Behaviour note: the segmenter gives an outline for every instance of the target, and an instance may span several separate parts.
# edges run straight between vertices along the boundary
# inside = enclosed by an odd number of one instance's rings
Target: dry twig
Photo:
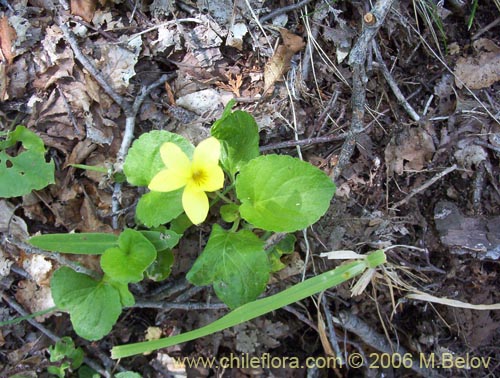
[[[331,177],[334,182],[339,178],[340,174],[349,161],[354,151],[357,141],[358,135],[363,131],[364,125],[364,120],[366,96],[366,90],[365,85],[367,81],[365,66],[368,50],[372,40],[384,21],[394,1],[395,0],[378,0],[370,13],[372,17],[369,25],[364,21],[363,31],[352,50],[349,57],[349,63],[352,69],[353,74],[352,85],[352,96],[351,100],[352,106],[352,116],[351,125],[341,150],[338,163],[332,172]]]
[[[50,330],[32,318],[27,318],[26,321],[36,328],[48,337],[53,341],[56,342],[60,341],[60,337],[59,337]],[[22,316],[26,316],[30,315],[26,310],[13,299],[6,295],[7,294],[2,294],[2,299],[13,309]],[[87,357],[84,357],[84,362],[90,367],[105,377],[110,378],[111,374],[106,370],[100,366],[94,361]],[[108,357],[103,355],[98,357],[103,358],[108,361],[102,361],[113,367],[116,364]],[[118,371],[125,371],[125,369],[118,365]]]
[[[399,345],[395,351],[393,347],[385,338],[385,337],[370,327],[370,326],[357,316],[345,311],[341,311],[339,314],[340,321],[336,321],[348,331],[358,335],[365,343],[381,352],[393,355],[394,351],[398,353],[393,356],[399,356],[410,355],[408,351],[403,347]],[[424,377],[438,377],[439,375],[434,370],[423,368],[418,360],[412,360],[412,364],[411,369]]]
[[[393,210],[406,203],[414,196],[419,193],[425,190],[439,180],[448,174],[452,172],[458,168],[456,164],[452,165],[452,166],[447,168],[434,176],[429,180],[419,187],[413,190],[402,200],[393,205],[391,208]]]
[[[293,4],[276,9],[270,13],[260,18],[260,22],[263,23],[272,19],[282,14],[298,9],[312,1],[310,0],[302,0],[295,4]]]
[[[138,300],[132,307],[135,308],[153,308],[167,310],[172,310],[174,309],[191,311],[194,310],[212,310],[227,309],[227,305],[223,303],[185,303],[171,302]]]
[[[376,41],[372,41],[372,46],[380,69],[383,75],[390,87],[393,93],[397,99],[402,105],[412,120],[416,122],[420,122],[420,117],[409,103],[399,88],[396,82],[389,71],[382,57],[380,50]]]
[[[268,145],[259,147],[261,152],[277,149],[295,147],[298,146],[305,146],[324,143],[328,143],[334,141],[343,140],[346,136],[344,133],[339,135],[331,135],[319,137],[309,138],[298,140],[291,140],[283,142]]]
[[[85,274],[97,279],[100,277],[98,273],[79,264],[67,258],[63,255],[59,253],[55,253],[47,251],[34,247],[29,244],[12,237],[9,235],[2,235],[2,242],[8,243],[13,245],[20,249],[24,252],[30,254],[38,254],[49,258],[57,262],[61,265],[70,267],[77,272]]]

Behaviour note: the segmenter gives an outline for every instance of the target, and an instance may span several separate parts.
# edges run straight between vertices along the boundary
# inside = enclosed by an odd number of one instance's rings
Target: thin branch
[[[454,171],[458,168],[456,164],[455,164],[450,167],[447,168],[441,172],[437,174],[429,180],[419,187],[413,190],[402,200],[393,205],[391,208],[393,210],[406,203],[413,197],[419,193],[425,190],[439,180],[448,174]]]
[[[312,26],[308,35],[304,56],[302,60],[302,65],[301,74],[303,82],[307,81],[312,65],[313,61],[313,57],[314,45],[317,38],[319,34],[319,30],[322,23],[328,14],[322,2],[317,2],[312,18]],[[306,27],[309,25],[309,20],[305,19]]]
[[[310,2],[312,1],[310,0],[302,0],[300,2],[286,6],[276,9],[270,13],[260,18],[260,22],[263,23],[272,19],[282,14],[287,13],[296,9],[298,9],[304,6]]]
[[[122,109],[125,103],[125,99],[116,92],[104,78],[101,73],[97,69],[93,63],[83,54],[78,44],[74,35],[65,24],[64,22],[60,22],[59,26],[64,34],[65,38],[70,45],[74,53],[76,58],[84,67],[99,84],[109,97],[110,96]]]
[[[315,323],[300,312],[290,305],[288,305],[281,308],[291,313],[295,316],[301,321],[317,332],[319,335],[319,330],[317,326]]]
[[[332,172],[331,177],[334,182],[338,179],[342,171],[348,164],[356,146],[358,136],[364,130],[364,120],[366,96],[366,90],[365,85],[367,81],[365,66],[368,50],[372,40],[382,25],[394,1],[395,0],[379,0],[369,14],[365,15],[365,20],[370,20],[369,24],[365,21],[362,33],[351,51],[349,58],[349,64],[352,68],[353,75],[352,84],[352,96],[351,100],[352,106],[352,116],[351,125],[341,150],[338,163]],[[367,19],[367,15],[372,16]]]
[[[328,337],[331,345],[337,357],[343,362],[343,355],[340,350],[339,344],[336,336],[333,322],[333,318],[330,309],[328,308],[328,304],[327,299],[325,295],[321,295],[321,304],[327,321],[328,331]]]
[[[261,152],[277,149],[295,147],[298,146],[305,146],[324,143],[330,143],[328,142],[343,140],[346,136],[345,134],[333,135],[303,139],[299,140],[293,140],[272,144],[259,147]]]
[[[59,337],[50,330],[32,318],[27,318],[26,321],[30,323],[34,327],[44,334],[56,343],[60,341],[60,337]],[[2,299],[13,309],[23,317],[30,315],[26,310],[13,299],[6,295],[7,294],[2,294]],[[106,377],[111,377],[111,374],[104,369],[95,362],[87,357],[83,358],[85,363],[100,374]],[[123,367],[120,370],[124,371]],[[113,365],[114,363],[110,360]],[[106,358],[110,358],[106,356]]]
[[[228,307],[223,303],[184,303],[156,301],[141,300],[137,300],[135,304],[130,307],[135,308],[153,308],[167,310],[172,310],[174,309],[191,311],[196,310],[214,310],[227,309]]]
[[[395,351],[391,344],[387,341],[385,337],[373,329],[360,318],[353,314],[346,311],[341,311],[339,315],[340,321],[337,320],[343,328],[359,336],[365,343],[379,351],[385,353],[395,356],[404,356],[409,355],[409,352],[403,347],[399,345]],[[439,377],[438,373],[431,369],[423,368],[419,361],[412,359],[411,369],[424,377]],[[392,353],[397,352],[397,355]]]
[[[37,254],[42,255],[56,261],[63,266],[67,266],[79,273],[82,273],[90,276],[96,279],[100,279],[100,275],[96,272],[81,265],[65,257],[63,254],[46,251],[35,247],[29,244],[16,239],[10,236],[4,235],[2,237],[2,241],[13,245],[22,250],[26,253],[31,254]]]
[[[135,127],[135,119],[146,97],[156,88],[162,85],[167,81],[177,76],[175,72],[168,75],[163,75],[157,80],[148,86],[142,88],[141,93],[136,97],[134,102],[132,103],[125,102],[123,107],[126,117],[126,125],[121,145],[117,157],[117,162],[120,170],[132,141]],[[115,165],[115,171],[117,168]]]
[[[397,99],[402,105],[412,120],[416,122],[420,122],[420,117],[409,103],[399,88],[395,80],[392,76],[383,59],[378,45],[374,39],[372,45],[379,67],[383,75],[390,87],[393,93]]]

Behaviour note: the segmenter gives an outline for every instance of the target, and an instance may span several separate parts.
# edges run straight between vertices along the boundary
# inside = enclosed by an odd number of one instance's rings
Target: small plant
[[[55,345],[48,348],[51,363],[58,363],[48,367],[48,372],[60,378],[64,378],[66,376],[66,372],[76,371],[82,365],[84,357],[84,351],[80,348],[75,348],[73,340],[69,337],[63,337],[61,340],[57,341]]]
[[[124,172],[129,184],[147,187],[151,190],[140,198],[136,210],[138,230],[126,229],[119,236],[99,233],[42,235],[31,238],[30,243],[43,249],[65,253],[99,254],[103,275],[95,278],[63,266],[55,272],[51,281],[51,289],[55,303],[62,310],[69,312],[73,326],[78,335],[90,340],[97,340],[109,333],[119,316],[123,307],[134,305],[134,299],[127,284],[141,281],[145,277],[158,281],[168,278],[173,261],[172,251],[187,228],[205,221],[211,208],[213,216],[217,208],[222,224],[214,223],[205,248],[187,274],[187,279],[195,285],[212,285],[217,296],[232,310],[255,300],[264,291],[271,273],[283,268],[280,257],[294,250],[295,238],[292,233],[316,222],[327,210],[336,187],[326,174],[311,164],[289,156],[271,155],[260,156],[258,127],[251,115],[242,111],[232,111],[229,103],[220,119],[211,128],[211,137],[203,141],[196,147],[179,135],[165,131],[153,131],[140,136],[130,149],[124,165]],[[265,250],[266,240],[276,232],[288,233],[278,244]],[[343,280],[351,278],[353,274],[344,275]],[[222,206],[215,207],[219,201],[225,202]]]
[[[15,130],[11,132],[0,132],[0,178],[0,197],[6,198],[20,196],[30,193],[33,190],[39,190],[54,182],[54,161],[46,162],[45,157],[45,148],[42,139],[34,133],[23,126],[17,126]],[[17,155],[13,155],[11,150],[19,144],[22,146],[22,150]]]

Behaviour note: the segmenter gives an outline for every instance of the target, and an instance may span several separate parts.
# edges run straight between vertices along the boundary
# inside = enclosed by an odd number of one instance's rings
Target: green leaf
[[[24,195],[29,193],[33,190],[39,190],[54,182],[54,161],[45,162],[45,148],[42,140],[34,133],[23,126],[17,126],[14,132],[6,133],[1,133],[7,136],[4,141],[0,141],[0,183],[0,197],[14,197]],[[12,156],[5,150],[14,146],[20,141],[24,150],[16,156]]]
[[[55,345],[49,346],[48,350],[50,355],[50,362],[56,362],[68,357],[73,353],[75,349],[75,345],[72,339],[66,336],[57,341]]]
[[[121,303],[123,307],[130,307],[134,305],[135,303],[135,299],[133,295],[130,291],[128,287],[128,283],[110,280],[108,276],[108,282],[119,292],[120,298]]]
[[[259,138],[258,127],[254,119],[249,113],[242,111],[236,111],[222,118],[213,125],[211,129],[211,134],[222,142],[223,150],[222,148],[221,162],[223,167],[233,176],[248,162],[259,155]]]
[[[368,268],[375,268],[387,261],[383,249],[367,255],[366,259],[345,263],[332,270],[323,273],[299,283],[281,292],[246,304],[230,312],[226,315],[203,327],[184,333],[160,339],[132,344],[116,346],[111,349],[111,357],[115,359],[127,357],[179,344],[212,334],[237,325],[258,317],[338,285],[362,273]]]
[[[192,283],[199,286],[213,284],[215,292],[220,299],[231,308],[235,308],[243,304],[256,299],[264,290],[269,278],[270,266],[264,248],[264,242],[251,232],[246,230],[235,232],[227,231],[215,224],[205,249],[195,262],[186,277]]]
[[[62,310],[68,311],[75,331],[80,336],[88,340],[98,340],[108,334],[120,315],[122,307],[120,301],[120,293],[111,285],[101,281],[96,281],[89,276],[81,273],[78,273],[67,267],[63,267],[55,271],[51,280],[51,288],[52,296],[56,305]]]
[[[146,271],[147,277],[157,282],[164,280],[170,276],[172,266],[174,261],[174,257],[172,251],[169,249],[165,249],[167,250],[158,251],[156,260],[150,265]]]
[[[128,371],[126,372],[121,372],[116,374],[115,377],[118,378],[141,378],[143,377],[139,374],[134,372]]]
[[[184,210],[182,204],[182,198],[183,188],[182,188],[175,191],[163,193],[164,192],[148,192],[139,199],[136,209],[136,216],[141,223],[148,227],[155,227],[169,222],[178,217]]]
[[[256,227],[275,232],[293,232],[305,228],[314,223],[327,211],[335,191],[335,186],[331,180],[325,173],[308,163],[292,157],[283,155],[266,155],[255,158],[242,169],[236,180],[236,193],[241,202],[240,213],[243,218]]]
[[[284,239],[283,239],[268,252],[268,257],[271,264],[271,272],[276,272],[286,267],[281,261],[281,256],[285,254],[290,254],[294,252],[294,250],[296,239],[293,234],[287,234]]]
[[[64,234],[46,234],[32,237],[27,241],[34,246],[49,251],[64,253],[79,254],[102,254],[109,248],[116,246],[118,242],[118,236],[110,233],[68,233]]]
[[[235,204],[226,204],[222,206],[221,205],[220,212],[221,216],[224,221],[230,223],[236,221],[239,217],[239,206]]]
[[[101,266],[104,272],[113,280],[121,282],[140,282],[143,278],[143,273],[146,269],[156,258],[156,250],[151,242],[139,232],[131,229],[126,229],[120,235],[118,239],[118,247],[108,248],[101,257]]]
[[[129,150],[123,169],[129,183],[136,186],[147,186],[155,175],[165,167],[159,152],[160,147],[166,142],[171,142],[176,144],[191,158],[195,147],[187,140],[181,136],[167,131],[159,130],[155,130],[140,136],[135,140],[132,146]]]
[[[49,366],[47,367],[47,371],[49,374],[57,376],[59,378],[64,378],[65,376],[65,370],[69,367],[67,363],[64,363],[60,366]]]
[[[91,171],[103,173],[107,174],[109,171],[109,169],[105,167],[99,166],[94,166],[82,164],[69,164],[69,166],[71,166],[75,168]]]
[[[50,355],[50,362],[57,362],[62,360],[65,358],[70,361],[65,365],[65,369],[71,366],[72,369],[75,370],[79,368],[83,362],[84,356],[84,351],[80,348],[75,348],[75,344],[71,338],[66,336],[57,341],[55,345],[48,348]]]
[[[170,229],[178,234],[183,234],[187,229],[193,225],[185,213],[181,213],[177,218],[173,219],[170,225]]]
[[[96,371],[92,369],[88,366],[87,365],[83,365],[78,371],[78,378],[100,378],[101,376]]]
[[[171,249],[175,247],[178,243],[182,235],[180,235],[173,231],[169,230],[165,230],[161,232],[159,231],[140,231],[142,235],[146,237],[153,245],[157,251],[161,251],[167,249]]]

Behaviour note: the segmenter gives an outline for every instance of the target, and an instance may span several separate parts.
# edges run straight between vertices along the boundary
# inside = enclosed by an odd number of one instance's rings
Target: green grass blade
[[[111,349],[112,358],[120,358],[127,357],[186,342],[217,332],[253,319],[280,308],[293,303],[342,283],[360,274],[368,267],[373,268],[385,262],[385,254],[381,249],[372,253],[364,260],[351,262],[340,266],[333,270],[321,274],[298,284],[277,294],[245,304],[210,324],[195,330],[178,335],[162,339],[125,345],[117,346]]]
[[[47,314],[48,313],[56,311],[58,308],[55,306],[50,308],[33,313],[25,316],[17,317],[16,318],[5,321],[0,322],[0,327],[3,327],[17,324],[23,321]]]
[[[41,249],[54,252],[74,254],[102,254],[106,250],[117,245],[118,236],[110,233],[71,233],[69,234],[45,234],[32,237],[28,240],[29,244]]]
[[[93,166],[82,164],[68,164],[71,166],[75,168],[91,171],[93,171],[107,174],[109,170],[108,168],[99,166]]]

